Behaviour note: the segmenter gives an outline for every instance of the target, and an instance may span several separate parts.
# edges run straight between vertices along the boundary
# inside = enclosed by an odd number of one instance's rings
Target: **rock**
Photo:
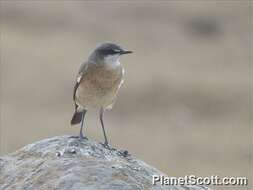
[[[0,158],[0,190],[7,190],[56,190],[113,190],[181,190],[206,190],[209,188],[197,186],[170,186],[152,185],[152,175],[164,175],[163,173],[130,155],[127,151],[122,151],[114,149],[107,149],[102,145],[94,141],[84,139],[72,138],[68,136],[61,136],[47,139],[28,145],[13,153]]]

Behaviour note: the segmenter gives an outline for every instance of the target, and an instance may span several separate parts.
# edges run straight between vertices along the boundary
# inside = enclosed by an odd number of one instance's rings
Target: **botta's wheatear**
[[[123,81],[124,70],[119,61],[121,55],[126,54],[132,53],[132,51],[127,51],[122,48],[118,45],[113,43],[104,43],[95,48],[95,49],[90,55],[87,62],[84,62],[81,66],[77,75],[75,84],[74,89],[73,99],[75,103],[75,111],[71,121],[71,125],[77,124],[81,122],[81,125],[79,137],[81,138],[85,138],[82,131],[84,124],[84,118],[86,113],[88,109],[92,107],[100,109],[100,120],[103,131],[104,139],[105,140],[104,145],[108,147],[108,140],[105,132],[103,118],[103,114],[105,110],[112,108],[116,98],[119,89]]]

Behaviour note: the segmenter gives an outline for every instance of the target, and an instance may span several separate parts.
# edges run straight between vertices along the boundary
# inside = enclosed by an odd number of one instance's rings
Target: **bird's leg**
[[[104,111],[104,110],[102,107],[100,110],[100,120],[103,132],[105,143],[104,141],[104,146],[106,147],[110,147],[109,146],[106,134],[104,127],[103,117]]]
[[[81,126],[80,129],[79,138],[82,139],[86,139],[88,138],[84,135],[83,134],[82,130],[83,130],[84,123],[84,119],[86,112],[86,110],[84,110],[82,114]]]

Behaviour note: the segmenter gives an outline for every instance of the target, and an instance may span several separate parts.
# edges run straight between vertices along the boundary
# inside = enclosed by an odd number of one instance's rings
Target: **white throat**
[[[119,61],[120,55],[118,54],[114,54],[116,55],[109,55],[104,58],[104,62],[109,68],[114,69],[118,67],[119,65],[120,67],[120,63]]]

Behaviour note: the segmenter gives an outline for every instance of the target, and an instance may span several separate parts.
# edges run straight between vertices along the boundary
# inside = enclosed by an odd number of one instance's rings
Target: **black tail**
[[[80,123],[82,119],[83,112],[78,112],[76,110],[73,116],[71,121],[71,125],[74,125]]]

